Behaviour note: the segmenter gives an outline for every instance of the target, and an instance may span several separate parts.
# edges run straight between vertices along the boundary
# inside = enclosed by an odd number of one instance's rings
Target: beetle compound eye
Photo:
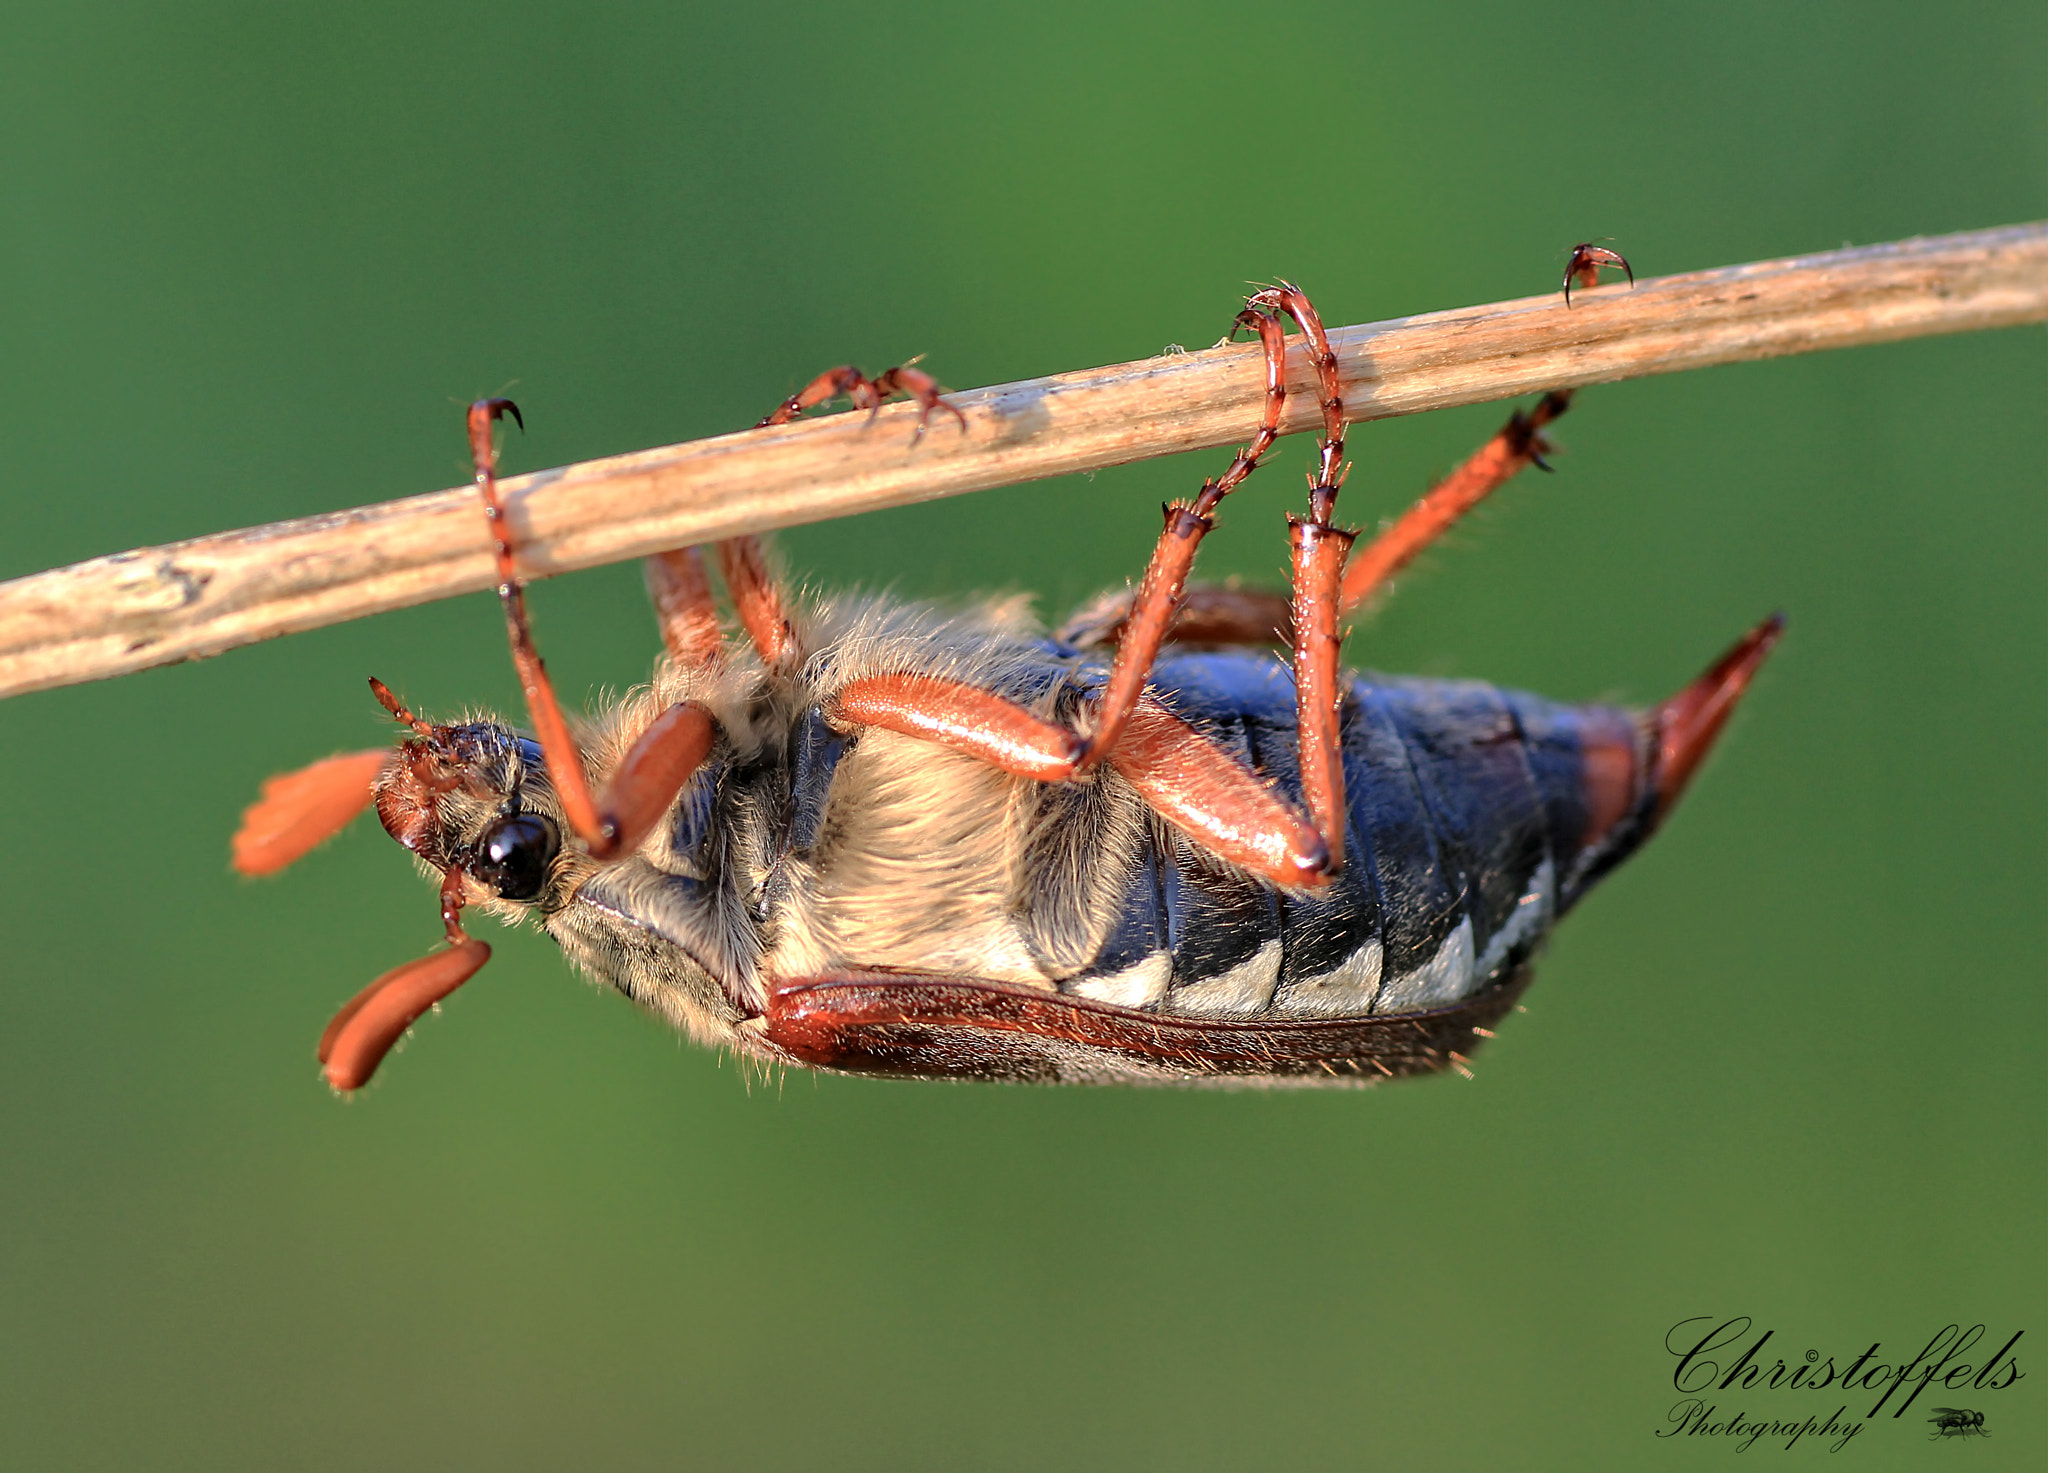
[[[486,830],[478,845],[478,859],[469,867],[473,877],[495,888],[502,899],[521,901],[538,897],[560,843],[556,825],[542,814],[522,813],[497,819]]]

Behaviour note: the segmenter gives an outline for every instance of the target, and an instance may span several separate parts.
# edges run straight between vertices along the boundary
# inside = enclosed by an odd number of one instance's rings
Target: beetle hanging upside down
[[[1365,1082],[1463,1064],[1526,983],[1530,959],[1558,917],[1653,831],[1679,796],[1780,630],[1767,620],[1682,693],[1647,712],[1559,704],[1477,683],[1379,678],[1341,669],[1339,622],[1471,506],[1547,449],[1542,430],[1569,402],[1553,392],[1507,427],[1357,556],[1332,514],[1346,468],[1337,358],[1307,297],[1287,284],[1255,293],[1235,322],[1262,339],[1267,387],[1262,425],[1220,478],[1175,507],[1138,588],[1100,600],[1049,637],[1011,603],[949,613],[874,597],[790,602],[750,537],[715,548],[742,638],[727,639],[698,549],[648,560],[667,653],[649,683],[578,728],[564,716],[534,646],[495,484],[495,421],[519,411],[503,398],[470,406],[469,435],[533,735],[487,719],[442,726],[413,715],[377,680],[375,695],[412,734],[396,749],[339,756],[269,783],[235,839],[236,866],[253,875],[286,866],[374,801],[386,829],[438,876],[448,947],[380,977],[336,1015],[318,1049],[331,1085],[356,1090],[413,1021],[489,959],[460,916],[473,903],[510,920],[534,915],[577,965],[698,1038],[758,1060],[854,1073],[1060,1081]],[[1306,517],[1291,517],[1292,598],[1187,585],[1194,554],[1218,507],[1276,440],[1285,394],[1284,316],[1301,329],[1319,387],[1324,429]],[[849,368],[824,374],[761,422],[774,425],[843,393],[871,409],[895,391],[960,418],[926,374],[902,367],[871,381]]]

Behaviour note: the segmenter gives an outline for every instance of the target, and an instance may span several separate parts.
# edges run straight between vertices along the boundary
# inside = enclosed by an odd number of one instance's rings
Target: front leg
[[[721,572],[738,618],[761,660],[772,669],[788,672],[804,657],[779,585],[770,571],[762,539],[750,536],[727,539],[717,544]],[[873,416],[888,399],[902,393],[921,405],[913,440],[920,439],[932,414],[941,411],[952,415],[965,432],[965,416],[942,396],[941,388],[931,376],[914,366],[915,361],[888,369],[871,381],[857,367],[843,366],[825,371],[757,422],[756,429],[789,423],[805,410],[844,396]]]
[[[755,429],[788,423],[806,410],[845,395],[858,408],[868,409],[871,419],[885,401],[899,394],[915,399],[922,406],[912,440],[921,439],[932,413],[943,411],[952,415],[964,433],[967,427],[962,412],[942,397],[941,387],[930,375],[915,367],[916,359],[886,370],[872,380],[850,364],[825,371],[758,422]]]
[[[468,429],[477,482],[492,535],[500,578],[498,590],[505,616],[512,655],[549,776],[571,827],[593,857],[606,860],[638,848],[710,750],[716,725],[708,709],[693,701],[666,709],[632,745],[600,795],[594,795],[575,739],[533,639],[524,594],[495,481],[496,460],[495,423],[507,414],[524,427],[517,406],[508,399],[479,400],[468,408]]]

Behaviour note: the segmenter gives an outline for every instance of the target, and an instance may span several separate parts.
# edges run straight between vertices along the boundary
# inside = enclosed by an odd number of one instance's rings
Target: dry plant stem
[[[1258,344],[1174,355],[950,395],[966,424],[938,421],[916,440],[917,404],[811,420],[510,478],[499,484],[522,573],[533,578],[796,524],[1168,454],[1238,444],[1259,419],[1265,379]],[[1845,250],[1575,292],[1569,310],[1558,294],[1334,330],[1346,418],[1359,421],[1735,361],[2048,320],[2048,223]],[[498,581],[490,537],[469,487],[105,557],[0,585],[0,696],[118,675],[379,612],[491,587]],[[1307,431],[1319,422],[1314,372],[1296,340],[1283,432]]]

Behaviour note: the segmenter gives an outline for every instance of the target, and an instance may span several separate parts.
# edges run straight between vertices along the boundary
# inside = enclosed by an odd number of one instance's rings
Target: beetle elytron
[[[374,801],[385,828],[438,878],[448,947],[378,978],[335,1017],[318,1049],[331,1085],[356,1090],[413,1020],[482,967],[490,949],[462,929],[465,906],[538,921],[577,965],[700,1039],[758,1060],[856,1073],[1063,1081],[1368,1082],[1462,1063],[1526,984],[1529,960],[1557,918],[1653,830],[1678,797],[1779,632],[1767,620],[1682,693],[1647,712],[1554,703],[1477,683],[1379,678],[1341,670],[1339,622],[1456,518],[1546,449],[1542,429],[1569,401],[1554,392],[1507,427],[1355,558],[1332,512],[1345,471],[1338,363],[1309,300],[1286,284],[1255,293],[1235,321],[1263,342],[1267,390],[1262,425],[1220,478],[1166,512],[1166,528],[1137,589],[1097,601],[1052,636],[1007,602],[949,612],[872,597],[795,602],[776,585],[753,538],[715,549],[742,637],[727,638],[697,549],[653,557],[647,568],[667,650],[650,683],[577,727],[562,713],[532,640],[495,482],[495,421],[519,411],[502,398],[471,406],[468,430],[533,735],[488,719],[436,725],[371,685],[410,735],[398,748],[336,757],[269,783],[236,838],[237,867],[254,874],[285,866]],[[1276,440],[1285,393],[1285,316],[1306,337],[1324,424],[1306,517],[1290,517],[1292,598],[1187,584],[1194,554],[1218,507]],[[870,410],[896,392],[966,422],[925,373],[902,367],[871,381],[849,368],[823,374],[761,423],[782,423],[843,393]]]

